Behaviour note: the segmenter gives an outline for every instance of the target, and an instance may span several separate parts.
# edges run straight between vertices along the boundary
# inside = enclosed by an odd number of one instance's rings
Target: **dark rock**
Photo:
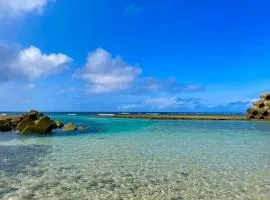
[[[35,121],[36,120],[45,115],[35,110],[31,110],[31,111],[26,113],[22,115],[22,118],[28,118]]]
[[[185,172],[181,172],[181,176],[182,175],[185,177],[187,177],[189,174]]]
[[[17,124],[18,124],[18,120],[12,119],[3,119],[5,120],[0,120],[0,131],[6,132],[4,131],[10,131],[14,130]]]
[[[3,132],[14,130],[13,129],[12,125],[8,122],[3,123],[5,122],[1,123],[0,124],[0,131],[4,131]]]

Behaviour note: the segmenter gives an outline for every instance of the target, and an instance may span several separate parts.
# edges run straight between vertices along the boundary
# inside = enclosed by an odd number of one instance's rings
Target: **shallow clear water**
[[[71,122],[88,127],[87,132],[65,133],[59,131],[50,136],[36,137],[17,136],[9,133],[0,134],[0,199],[6,199],[187,199],[205,199],[226,200],[235,199],[254,200],[259,199],[263,200],[270,199],[270,123],[230,121],[160,121],[125,119],[105,119],[86,116],[71,116],[56,114],[50,116],[55,119],[59,119],[65,122]]]

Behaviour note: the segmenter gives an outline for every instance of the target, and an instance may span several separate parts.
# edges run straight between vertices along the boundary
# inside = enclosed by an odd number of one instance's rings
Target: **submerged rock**
[[[64,126],[64,131],[70,132],[68,131],[73,131],[77,130],[76,126],[72,123],[69,123]]]
[[[79,126],[77,129],[77,130],[82,132],[83,131],[87,131],[87,128],[83,126]]]

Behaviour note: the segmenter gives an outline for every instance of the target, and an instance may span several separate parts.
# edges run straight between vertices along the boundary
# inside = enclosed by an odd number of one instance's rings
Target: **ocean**
[[[67,133],[58,130],[49,135],[39,136],[22,136],[12,133],[0,133],[0,199],[83,199],[128,199],[195,200],[199,199],[212,200],[266,200],[270,199],[270,122],[238,121],[171,121],[136,119],[99,118],[86,113],[48,113],[53,120],[60,120],[66,123],[70,122],[86,127],[88,131]]]

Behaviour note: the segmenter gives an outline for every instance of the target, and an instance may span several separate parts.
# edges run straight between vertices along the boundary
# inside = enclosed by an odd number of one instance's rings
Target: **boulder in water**
[[[76,131],[77,130],[76,126],[72,123],[69,123],[64,126],[64,131],[70,132],[71,131]]]
[[[49,117],[45,116],[42,117],[35,121],[35,123],[34,127],[36,131],[36,133],[47,133],[52,131],[50,130],[53,130],[55,126],[55,122],[50,119]]]
[[[43,114],[38,112],[39,111],[31,110],[30,112],[23,114],[21,118],[21,122],[18,124],[16,129],[22,134],[39,133],[37,134],[47,133],[51,132],[53,129],[60,128],[64,124],[59,121],[55,122],[48,117]]]
[[[21,134],[40,133],[47,133],[51,132],[52,128],[53,130],[55,126],[55,124],[49,117],[45,116],[44,116],[35,121],[33,125],[26,125],[24,129],[21,132]]]
[[[16,130],[20,131],[21,132],[28,126],[34,126],[35,124],[35,122],[29,118],[28,117],[24,117],[26,118],[23,118],[21,122],[17,125]]]

